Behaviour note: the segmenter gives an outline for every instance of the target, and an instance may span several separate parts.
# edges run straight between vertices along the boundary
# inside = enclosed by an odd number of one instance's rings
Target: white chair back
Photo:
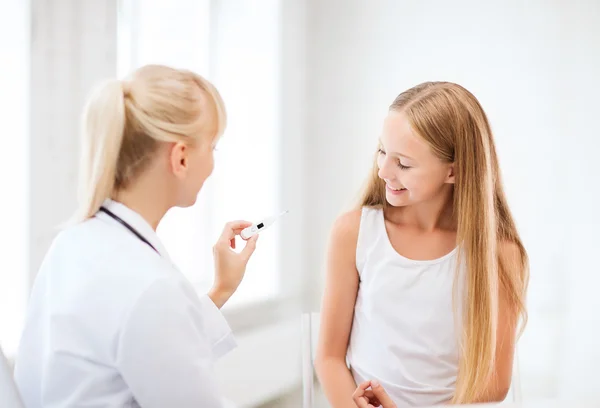
[[[315,354],[319,328],[320,318],[319,313],[303,313],[301,319],[302,355],[302,376],[303,398],[303,408],[314,408],[314,387],[315,381],[314,364]]]
[[[0,406],[8,408],[24,408],[22,400],[13,378],[12,370],[6,358],[0,347]]]
[[[314,365],[315,354],[320,322],[320,314],[315,312],[310,313],[303,313],[301,319],[302,353],[302,376],[303,398],[303,408],[315,408],[314,386],[315,382]],[[512,380],[510,389],[505,401],[509,402],[522,403],[522,394],[520,376],[518,349],[515,349]]]

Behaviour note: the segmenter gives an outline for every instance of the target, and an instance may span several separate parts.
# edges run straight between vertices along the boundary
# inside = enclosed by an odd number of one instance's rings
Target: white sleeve
[[[222,406],[212,366],[215,359],[235,346],[231,331],[221,313],[208,297],[199,298],[192,290],[177,280],[166,278],[155,281],[139,298],[126,319],[118,344],[117,361],[121,374],[139,405],[144,408],[183,407],[195,407],[218,408]]]
[[[209,341],[211,345],[213,357],[217,359],[223,356],[236,347],[237,345],[229,326],[223,315],[208,295],[204,295],[200,298],[200,302],[202,309],[202,314],[205,319],[206,325],[210,330],[208,331]]]

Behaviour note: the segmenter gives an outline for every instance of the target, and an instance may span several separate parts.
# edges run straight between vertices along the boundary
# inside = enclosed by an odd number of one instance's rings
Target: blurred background
[[[301,393],[300,314],[319,310],[324,274],[324,258],[330,225],[338,214],[351,206],[368,171],[386,109],[398,93],[427,79],[459,82],[477,96],[488,113],[494,132],[508,197],[531,259],[530,322],[518,346],[524,399],[600,397],[596,372],[600,362],[600,259],[599,126],[600,58],[600,0],[467,1],[419,0],[1,0],[0,7],[0,117],[2,129],[0,224],[0,345],[9,356],[18,346],[29,290],[43,256],[60,225],[75,209],[79,118],[86,95],[100,79],[125,75],[142,64],[161,63],[195,70],[214,82],[225,98],[230,123],[217,153],[216,170],[194,208],[170,212],[158,230],[173,257],[201,292],[208,290],[212,277],[211,247],[226,220],[242,218],[254,220],[287,209],[289,214],[263,234],[243,285],[224,311],[238,338],[239,347],[216,365],[223,394],[239,407],[299,407]]]

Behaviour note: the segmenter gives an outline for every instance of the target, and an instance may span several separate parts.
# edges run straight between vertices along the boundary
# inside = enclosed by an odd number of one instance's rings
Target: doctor
[[[33,286],[25,328],[16,362],[15,379],[27,407],[221,407],[220,399],[212,370],[213,361],[235,346],[231,331],[219,310],[236,290],[244,275],[246,265],[255,248],[257,236],[248,240],[240,252],[234,251],[236,237],[250,222],[238,221],[227,224],[214,248],[215,268],[214,286],[207,295],[199,297],[192,286],[173,264],[155,232],[160,220],[171,206],[187,207],[193,205],[204,182],[213,170],[213,150],[225,127],[225,109],[217,90],[207,81],[194,73],[161,66],[145,66],[136,71],[128,81],[109,81],[93,94],[85,110],[81,181],[81,198],[75,224],[62,231],[55,239],[44,260]]]

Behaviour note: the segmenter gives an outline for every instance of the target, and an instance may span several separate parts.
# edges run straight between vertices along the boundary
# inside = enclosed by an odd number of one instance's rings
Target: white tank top
[[[356,262],[360,280],[347,356],[352,373],[357,384],[369,380],[378,380],[389,394],[399,408],[435,405],[449,401],[454,394],[459,355],[459,341],[453,303],[453,284],[456,273],[457,249],[438,259],[423,261],[412,260],[402,256],[392,247],[385,226],[384,215],[381,209],[363,208],[357,245]],[[461,265],[457,299],[462,299],[462,279],[465,265]],[[459,301],[457,311],[462,314]]]

